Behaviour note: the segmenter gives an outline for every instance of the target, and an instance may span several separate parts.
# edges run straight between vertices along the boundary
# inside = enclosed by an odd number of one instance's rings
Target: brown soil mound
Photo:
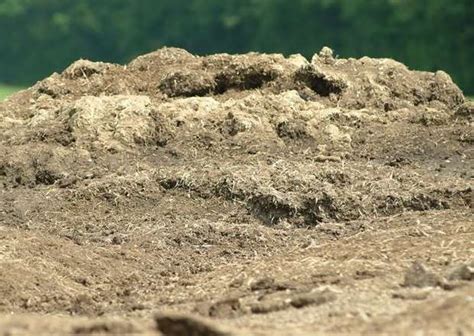
[[[378,333],[414,333],[420,330],[443,334],[474,332],[470,316],[473,310],[472,241],[474,237],[473,193],[473,108],[447,74],[411,71],[404,65],[389,59],[337,59],[327,47],[309,61],[300,55],[284,56],[263,54],[195,56],[181,49],[165,48],[137,58],[125,66],[81,60],[0,104],[0,313],[0,333],[139,333],[175,335]]]

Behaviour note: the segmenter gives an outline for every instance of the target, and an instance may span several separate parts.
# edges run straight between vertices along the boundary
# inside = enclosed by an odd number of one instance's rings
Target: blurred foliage
[[[59,71],[77,58],[84,58],[124,63],[135,56],[166,45],[182,47],[194,53],[205,54],[220,52],[236,53],[252,50],[266,52],[301,53],[309,58],[324,45],[330,46],[342,57],[369,55],[373,57],[390,57],[401,61],[413,68],[433,71],[439,69],[449,72],[465,91],[474,93],[474,0],[212,0],[106,0],[0,0],[0,82],[28,83],[48,75],[53,71]]]
[[[12,86],[0,85],[0,101],[4,100],[6,98],[12,94],[22,89],[23,88]]]

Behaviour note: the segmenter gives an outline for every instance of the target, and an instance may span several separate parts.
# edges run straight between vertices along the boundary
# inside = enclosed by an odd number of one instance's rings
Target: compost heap
[[[474,289],[473,239],[474,103],[467,100],[448,74],[413,71],[391,59],[339,59],[326,47],[309,61],[300,55],[259,54],[195,56],[181,49],[164,48],[121,65],[81,60],[0,103],[0,333],[112,333],[183,335],[378,333],[382,332],[409,333],[419,331],[473,333]]]

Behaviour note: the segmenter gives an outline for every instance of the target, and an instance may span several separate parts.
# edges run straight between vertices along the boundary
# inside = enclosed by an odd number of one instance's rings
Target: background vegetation
[[[60,71],[75,59],[82,58],[124,63],[139,54],[153,50],[165,45],[182,47],[194,53],[203,54],[218,52],[236,53],[249,51],[301,53],[309,58],[324,45],[330,46],[342,57],[369,55],[375,57],[389,57],[397,59],[416,69],[433,70],[442,69],[450,73],[467,93],[474,93],[474,0],[237,0],[106,0],[0,0],[0,82],[27,85],[56,71]]]
[[[14,86],[6,85],[0,85],[0,101],[1,101],[10,95],[21,89],[22,88]]]

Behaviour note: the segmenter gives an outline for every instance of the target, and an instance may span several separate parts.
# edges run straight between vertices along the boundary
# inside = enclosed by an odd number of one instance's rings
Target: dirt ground
[[[405,334],[428,335],[474,335],[474,191],[474,102],[469,102],[447,74],[412,71],[396,61],[385,59],[339,59],[326,47],[309,61],[300,55],[289,56],[260,54],[195,56],[181,49],[165,48],[137,58],[126,66],[82,60],[0,103],[0,335],[49,334],[250,335]]]

